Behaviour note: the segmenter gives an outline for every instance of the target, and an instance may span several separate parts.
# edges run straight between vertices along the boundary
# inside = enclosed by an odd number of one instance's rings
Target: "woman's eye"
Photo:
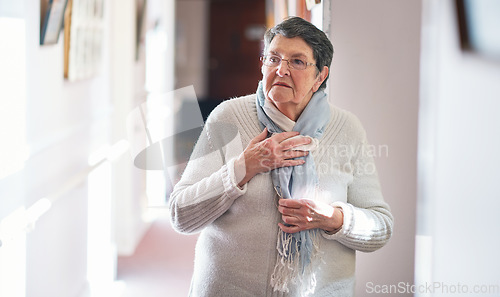
[[[272,56],[273,57],[269,57],[269,62],[274,63],[278,63],[280,59],[278,57]]]
[[[305,64],[305,62],[303,60],[299,59],[294,59],[291,61],[293,65],[300,66],[304,66]]]

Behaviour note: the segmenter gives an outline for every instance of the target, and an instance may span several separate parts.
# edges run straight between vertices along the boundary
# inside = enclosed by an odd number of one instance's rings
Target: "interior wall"
[[[91,277],[89,273],[98,271],[100,283],[113,281],[116,242],[113,233],[123,223],[129,228],[123,232],[132,239],[130,245],[136,244],[140,237],[141,212],[137,200],[144,196],[143,172],[135,174],[129,155],[115,150],[113,145],[126,138],[125,119],[144,85],[141,64],[135,61],[134,0],[105,1],[105,25],[100,72],[94,76],[84,80],[69,82],[63,78],[63,33],[55,45],[40,46],[40,1],[12,1],[0,0],[0,24],[4,30],[4,16],[15,18],[19,28],[13,31],[22,34],[22,39],[13,39],[7,52],[0,44],[1,55],[17,52],[14,63],[2,63],[8,59],[1,59],[0,77],[10,77],[9,95],[0,95],[1,107],[7,106],[14,116],[14,123],[7,117],[0,117],[0,125],[7,128],[23,141],[14,141],[2,134],[0,140],[0,147],[7,148],[14,153],[23,153],[18,170],[0,178],[0,280],[0,296],[41,296],[88,296]],[[117,219],[118,224],[114,226],[112,219],[116,213],[111,212],[111,205],[122,212],[133,226]],[[2,160],[10,157],[2,152]],[[17,101],[24,104],[11,105]],[[112,161],[111,154],[118,158]],[[113,175],[115,183],[110,180]]]
[[[198,98],[201,99],[208,97],[208,77],[208,40],[209,8],[209,1],[201,0],[193,0],[189,1],[176,1],[176,48],[175,67],[176,78],[175,87],[180,88],[193,85]]]
[[[498,116],[500,87],[500,62],[462,51],[459,42],[454,0],[438,1],[424,0],[424,9],[422,65],[422,102],[420,120],[422,127],[419,139],[421,146],[419,150],[419,206],[418,229],[424,243],[417,250],[421,256],[416,260],[423,263],[417,271],[417,278],[421,281],[436,285],[433,296],[440,296],[451,290],[460,291],[469,296],[500,296],[499,272],[500,258],[498,252],[500,228],[498,180],[500,141],[498,134],[500,130],[500,120]]]
[[[25,42],[17,49],[24,53],[21,63],[15,66],[26,68],[24,77],[17,77],[18,93],[24,93],[25,106],[23,111],[25,128],[18,131],[18,135],[23,135],[27,148],[23,166],[19,171],[1,180],[2,196],[15,197],[17,203],[5,208],[0,200],[0,208],[6,212],[0,219],[12,218],[28,209],[33,225],[26,229],[20,228],[15,236],[24,237],[24,242],[2,238],[0,267],[18,272],[2,276],[2,286],[7,296],[78,296],[88,289],[87,276],[87,236],[88,218],[86,173],[89,168],[88,157],[91,153],[109,140],[109,126],[106,121],[111,111],[109,96],[107,69],[102,66],[100,74],[92,79],[71,83],[63,79],[63,41],[62,34],[57,45],[39,46],[40,24],[40,1],[30,1],[24,5],[24,1],[10,3],[18,8],[18,19],[25,24]],[[9,248],[16,245],[21,252],[14,263],[10,261],[13,255],[9,253]],[[1,138],[2,146],[10,144],[9,138]],[[22,226],[26,217],[18,216],[18,223]],[[3,117],[1,126],[10,126]],[[104,43],[104,53],[108,44]],[[4,68],[0,71],[10,71]],[[4,97],[0,100],[10,100]],[[16,147],[18,151],[24,148]]]
[[[373,285],[396,285],[401,282],[413,285],[414,275],[414,261],[417,164],[417,137],[419,93],[419,80],[421,9],[421,1],[382,0],[378,1],[366,0],[331,0],[331,37],[335,52],[331,69],[330,98],[333,104],[350,111],[359,117],[365,128],[370,142],[377,150],[375,159],[384,196],[390,206],[395,219],[394,233],[389,243],[380,250],[369,254],[357,252],[356,280],[356,296],[373,296]]]
[[[134,0],[114,0],[109,3],[110,15],[109,25],[110,35],[110,58],[108,66],[110,70],[110,99],[114,108],[111,117],[112,133],[110,137],[113,144],[123,140],[128,140],[126,123],[127,117],[135,107],[146,100],[145,83],[145,71],[144,50],[139,51],[139,57],[136,61],[136,5]],[[132,162],[131,155],[127,153],[113,161],[113,176],[112,180],[114,197],[116,197],[113,218],[114,231],[118,254],[127,255],[132,254],[147,228],[147,224],[144,220],[144,214],[146,205],[145,188],[145,172],[134,167]],[[142,133],[145,139],[145,131],[135,131],[139,134]]]

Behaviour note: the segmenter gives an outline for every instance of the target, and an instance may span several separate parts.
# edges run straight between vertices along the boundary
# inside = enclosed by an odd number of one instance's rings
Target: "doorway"
[[[213,0],[210,2],[209,25],[208,92],[208,99],[212,101],[221,101],[233,97],[255,93],[258,81],[262,78],[259,59],[263,48],[263,36],[265,32],[266,18],[266,5],[265,0]]]

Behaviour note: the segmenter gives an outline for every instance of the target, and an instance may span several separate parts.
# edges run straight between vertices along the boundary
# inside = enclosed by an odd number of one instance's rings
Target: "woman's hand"
[[[340,208],[332,206],[322,202],[316,202],[311,200],[305,199],[296,200],[292,199],[280,199],[279,202],[278,210],[282,215],[282,220],[285,224],[279,222],[279,226],[285,233],[294,233],[305,230],[317,228],[322,229],[329,233],[334,233],[341,229],[343,222],[343,214]]]
[[[294,158],[300,157],[308,155],[308,151],[296,151],[292,148],[311,143],[310,138],[302,137],[291,139],[289,138],[299,135],[299,132],[284,132],[276,134],[266,139],[268,132],[266,127],[262,132],[253,139],[250,142],[243,152],[235,162],[235,170],[236,178],[240,187],[246,183],[252,178],[259,173],[266,172],[276,168],[299,165],[305,162],[303,159],[292,160]]]

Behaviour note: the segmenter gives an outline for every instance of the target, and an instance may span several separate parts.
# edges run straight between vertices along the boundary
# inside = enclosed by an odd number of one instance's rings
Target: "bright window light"
[[[26,271],[26,235],[25,231],[26,223],[26,212],[23,206],[5,218],[0,223],[0,238],[1,242],[0,253],[0,296],[21,297],[25,297]]]
[[[25,53],[25,22],[23,19],[7,18],[0,18],[0,35],[5,42],[0,42],[0,80],[2,83],[2,95],[0,99],[0,135],[1,139],[0,152],[0,179],[8,176],[22,169],[28,156],[28,151],[26,143],[26,98],[25,87],[26,76]]]
[[[26,101],[25,86],[26,76],[25,53],[25,20],[21,19],[0,17],[0,34],[4,42],[0,42],[0,80],[2,84],[0,102],[0,135],[1,139],[0,148],[0,179],[22,170],[29,154],[26,143]],[[22,207],[0,221],[0,296],[25,297],[26,269],[26,210]],[[1,193],[5,196],[10,193]]]
[[[87,278],[89,282],[91,292],[91,296],[115,296],[109,292],[113,290],[116,250],[112,240],[112,210],[111,187],[112,183],[111,178],[111,166],[110,162],[104,162],[91,171],[88,176],[88,217],[87,240]]]

